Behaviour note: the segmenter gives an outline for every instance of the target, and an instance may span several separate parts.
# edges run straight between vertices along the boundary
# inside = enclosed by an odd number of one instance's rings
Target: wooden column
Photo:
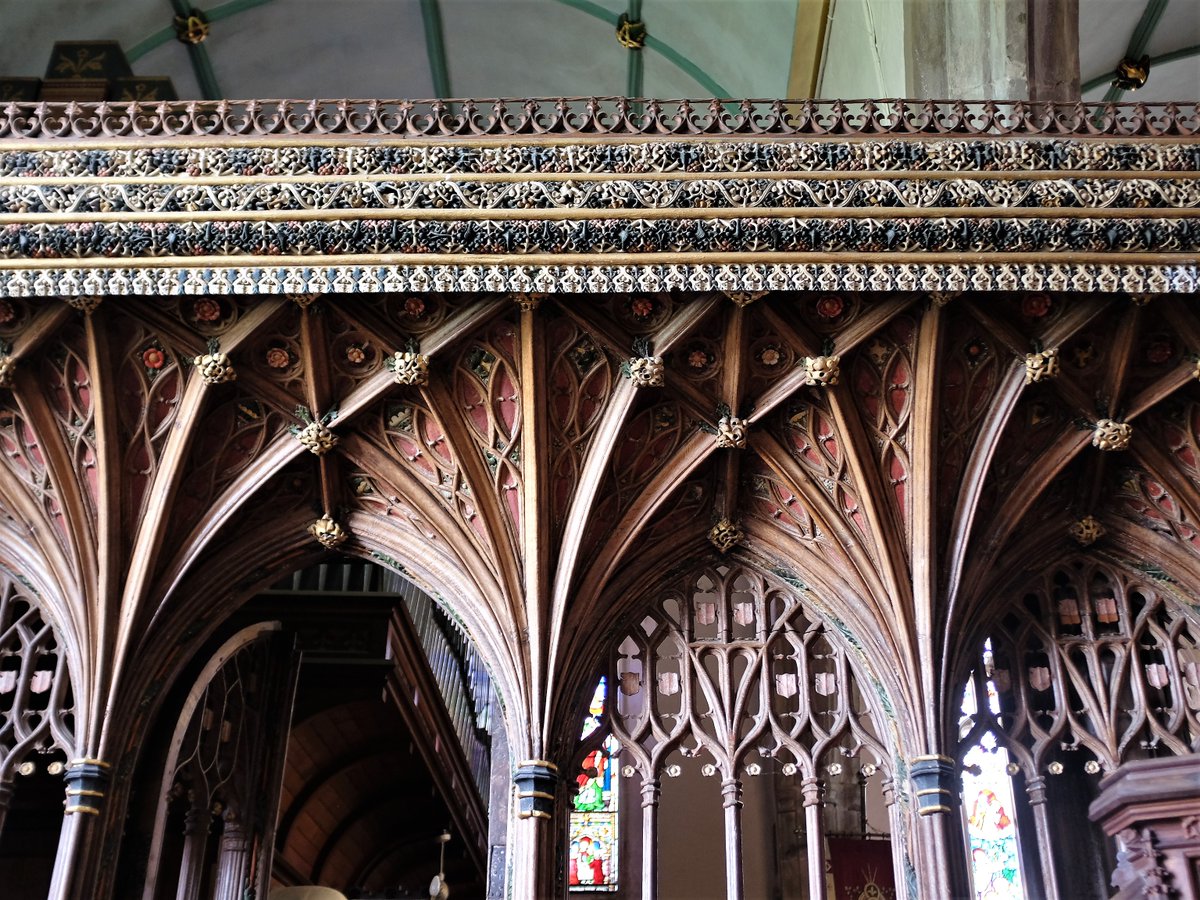
[[[657,894],[658,861],[657,856],[657,823],[661,793],[661,782],[656,776],[643,781],[641,792],[642,796],[642,900],[654,900]]]
[[[539,898],[552,896],[554,877],[553,854],[559,843],[559,833],[555,826],[555,792],[559,780],[557,766],[545,760],[526,760],[517,765],[514,774],[514,781],[517,793],[517,816],[509,831],[509,848],[513,898]]]
[[[808,777],[802,783],[805,814],[805,831],[807,846],[807,863],[808,897],[812,900],[825,900],[827,892],[825,844],[824,840],[821,801],[822,789],[820,780],[815,777]]]
[[[736,778],[727,778],[722,783],[722,793],[725,816],[724,829],[727,890],[727,900],[742,900],[743,894],[741,812],[743,806],[741,781]]]
[[[1026,24],[1028,39],[1028,95],[1031,100],[1070,103],[1080,100],[1079,31],[1079,0],[1028,0]]]
[[[82,758],[68,763],[64,777],[66,784],[65,814],[48,896],[49,900],[65,900],[69,897],[95,897],[94,885],[76,877],[80,869],[86,865],[89,850],[93,850],[103,835],[102,814],[108,789],[110,765],[98,759]]]
[[[1060,896],[1054,862],[1053,845],[1053,832],[1048,814],[1045,777],[1040,776],[1027,780],[1026,791],[1033,814],[1037,839],[1039,861],[1044,900],[1057,900]]]
[[[1119,888],[1115,900],[1130,900],[1147,896],[1200,897],[1200,756],[1193,756],[1138,760],[1126,763],[1100,782],[1101,793],[1089,808],[1089,817],[1102,826],[1106,834],[1115,837],[1120,848],[1111,883]]]
[[[951,897],[970,896],[970,883],[967,870],[966,847],[962,831],[962,820],[959,808],[961,781],[954,759],[940,755],[924,755],[913,758],[909,768],[918,814],[915,838],[918,845],[918,878],[924,892],[936,897]]]
[[[250,837],[240,817],[232,808],[226,810],[218,857],[214,900],[243,900],[247,884]]]
[[[3,837],[4,826],[6,815],[10,807],[13,794],[13,785],[9,782],[2,782],[0,785],[0,837]]]
[[[176,896],[176,900],[198,900],[207,848],[207,842],[212,822],[212,816],[207,796],[192,796],[192,806],[185,815],[184,842]]]

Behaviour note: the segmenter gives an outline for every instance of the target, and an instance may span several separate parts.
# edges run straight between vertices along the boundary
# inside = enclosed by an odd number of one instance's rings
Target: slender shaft
[[[823,830],[820,781],[813,776],[802,781],[802,791],[804,799],[809,891],[807,896],[814,900],[825,900],[827,894],[825,848]]]
[[[657,894],[657,823],[661,789],[659,778],[650,778],[643,782],[642,791],[642,900],[654,900]]]
[[[725,847],[727,894],[728,900],[742,900],[743,895],[741,823],[742,799],[742,785],[738,778],[730,778],[722,781],[722,792],[725,815]]]
[[[1059,900],[1060,895],[1054,863],[1053,850],[1053,837],[1048,814],[1045,778],[1038,776],[1027,781],[1026,789],[1034,818],[1040,868],[1045,900]]]

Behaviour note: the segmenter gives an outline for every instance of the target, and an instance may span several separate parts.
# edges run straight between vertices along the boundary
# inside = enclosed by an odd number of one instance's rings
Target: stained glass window
[[[990,730],[963,756],[963,797],[967,823],[974,889],[976,900],[1018,900],[1025,897],[1021,876],[1012,784],[1008,754]],[[973,717],[979,708],[973,679],[968,684],[962,708],[965,717]],[[999,714],[999,700],[993,680],[986,680],[987,702],[992,714]],[[989,661],[991,648],[989,642],[985,646],[985,664]]]
[[[617,887],[617,832],[618,780],[614,760],[619,750],[619,744],[613,736],[607,735],[599,744],[586,754],[576,775],[577,790],[569,818],[569,853],[568,872],[570,889],[574,891],[615,891]],[[606,699],[606,678],[601,678],[592,698],[581,732],[581,738],[585,740],[593,736],[603,727]]]

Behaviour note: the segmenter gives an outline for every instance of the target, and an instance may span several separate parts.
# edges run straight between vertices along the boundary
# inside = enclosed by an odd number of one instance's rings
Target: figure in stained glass
[[[569,843],[568,882],[572,890],[616,890],[617,804],[618,799],[617,782],[613,777],[613,759],[619,751],[619,742],[611,735],[606,735],[599,745],[586,754],[576,776],[577,788],[569,818]],[[604,726],[607,679],[601,678],[593,695],[581,731],[581,739],[592,737]]]

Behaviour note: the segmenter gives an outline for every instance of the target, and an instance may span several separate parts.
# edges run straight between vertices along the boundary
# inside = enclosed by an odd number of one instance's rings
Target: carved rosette
[[[743,419],[733,416],[723,416],[718,423],[716,433],[716,444],[719,449],[745,449],[747,440],[748,423]]]
[[[1055,347],[1027,354],[1025,358],[1025,381],[1026,385],[1037,383],[1057,377],[1060,371],[1059,349]]]
[[[86,315],[90,315],[102,302],[104,296],[98,295],[81,295],[79,296],[68,296],[63,298],[70,306]]]
[[[325,513],[322,517],[312,522],[308,528],[309,533],[320,543],[328,549],[333,549],[344,543],[348,539],[348,534],[345,530],[329,513]]]
[[[722,553],[726,553],[744,539],[744,533],[739,524],[730,520],[726,517],[722,517],[708,532],[708,540]]]
[[[296,437],[305,448],[315,455],[323,456],[337,444],[338,439],[325,424],[319,421],[313,421],[297,432]]]
[[[427,355],[414,352],[396,351],[388,361],[388,368],[393,372],[393,379],[397,384],[413,386],[423,386],[428,384],[429,378],[428,370],[429,362]]]
[[[1092,446],[1105,451],[1123,451],[1128,447],[1132,434],[1132,428],[1130,424],[1106,418],[1096,421],[1093,431]]]
[[[1082,546],[1090,546],[1102,537],[1105,533],[1105,529],[1097,519],[1091,515],[1087,515],[1071,525],[1069,531],[1072,537]]]
[[[805,379],[803,384],[810,385],[832,386],[838,383],[840,376],[840,356],[833,355],[829,356],[804,357]]]
[[[228,383],[237,380],[237,374],[227,354],[220,352],[211,352],[206,354],[194,357],[193,363],[204,381],[208,384],[213,385]]]
[[[662,356],[644,356],[642,357],[634,357],[628,360],[628,367],[629,377],[637,387],[660,387],[664,385],[665,370]]]
[[[17,367],[17,360],[14,356],[5,355],[0,357],[0,388],[11,388],[13,381],[13,377]]]

